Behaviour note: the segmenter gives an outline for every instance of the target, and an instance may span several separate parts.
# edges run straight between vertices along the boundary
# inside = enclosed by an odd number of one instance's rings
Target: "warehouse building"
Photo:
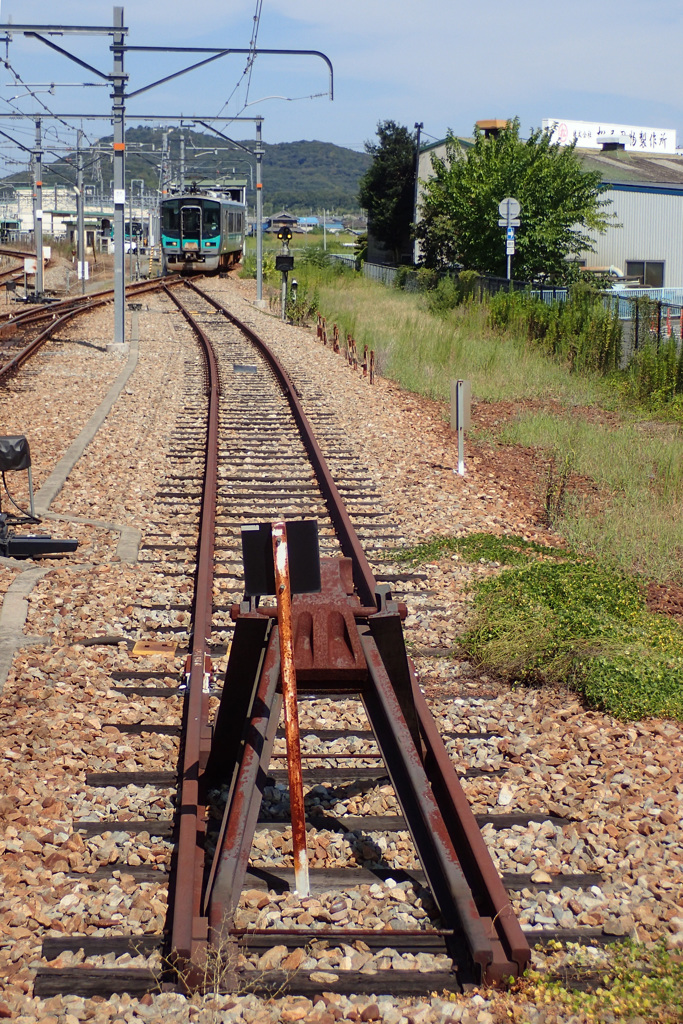
[[[599,171],[608,187],[603,197],[611,202],[608,211],[614,214],[614,224],[603,234],[590,232],[596,252],[586,252],[581,262],[589,269],[608,271],[627,285],[655,288],[683,288],[683,158],[672,143],[670,130],[637,128],[570,122],[570,131],[564,135],[564,141],[570,142],[577,136],[577,150],[587,170]],[[444,159],[446,152],[445,139],[421,148],[419,156],[419,178],[422,183],[432,175],[432,155]],[[473,140],[458,139],[463,154]],[[505,122],[478,122],[485,131],[485,126],[503,126]]]

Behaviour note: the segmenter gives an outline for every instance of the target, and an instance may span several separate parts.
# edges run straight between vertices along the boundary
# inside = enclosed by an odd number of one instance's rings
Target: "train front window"
[[[216,202],[205,201],[203,204],[203,233],[204,237],[211,237],[219,235],[220,231],[220,205]]]
[[[201,233],[201,208],[197,206],[183,206],[181,210],[182,230],[183,239],[197,241]]]
[[[167,236],[178,239],[180,230],[180,204],[178,200],[170,200],[163,203],[162,208],[162,233]]]

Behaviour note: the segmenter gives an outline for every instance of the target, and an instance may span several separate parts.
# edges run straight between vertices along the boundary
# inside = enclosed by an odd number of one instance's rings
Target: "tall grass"
[[[320,310],[330,323],[336,322],[343,337],[350,333],[361,347],[366,344],[374,350],[379,372],[409,389],[438,400],[448,400],[451,379],[470,379],[478,400],[494,401],[549,397],[570,403],[593,403],[599,395],[607,402],[609,394],[599,382],[581,378],[570,382],[563,367],[549,360],[531,344],[513,335],[503,337],[488,326],[486,308],[477,303],[466,303],[444,313],[429,311],[427,297],[389,288],[350,272],[341,274],[309,266],[298,270],[299,286],[303,281],[310,291],[318,290]]]
[[[624,571],[637,571],[650,578],[683,583],[683,517],[680,512],[683,495],[683,436],[676,424],[637,420],[624,377],[604,378],[599,372],[571,372],[573,363],[563,353],[543,354],[525,330],[494,331],[488,324],[486,307],[468,301],[453,309],[429,308],[427,296],[389,288],[353,274],[310,266],[298,270],[299,281],[318,294],[320,311],[360,345],[374,349],[380,372],[408,389],[446,403],[452,378],[471,379],[474,397],[479,401],[552,400],[558,412],[521,412],[497,439],[538,449],[597,487],[597,494],[590,495],[590,487],[569,488],[563,509],[555,508],[554,529],[576,549],[591,554]],[[594,406],[622,412],[614,426],[587,415],[581,409]]]
[[[522,412],[498,437],[502,442],[540,449],[555,459],[570,456],[572,472],[597,484],[598,494],[584,497],[570,494],[561,517],[552,524],[572,546],[606,560],[625,571],[636,571],[657,579],[683,582],[683,517],[680,512],[683,501],[683,434],[677,424],[661,424],[624,417],[617,428],[587,419],[555,415],[545,412]]]

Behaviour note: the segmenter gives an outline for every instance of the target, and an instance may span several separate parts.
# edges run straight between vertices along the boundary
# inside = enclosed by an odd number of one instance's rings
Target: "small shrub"
[[[463,537],[456,537],[439,535],[411,548],[398,549],[392,552],[392,556],[396,561],[422,564],[456,553],[469,562],[484,561],[507,565],[524,565],[539,557],[568,557],[571,553],[563,549],[549,547],[516,535],[505,535],[501,536],[484,533],[474,533]]]
[[[475,623],[463,639],[463,646],[482,664],[513,680],[570,685],[585,696],[588,703],[626,720],[651,716],[683,718],[683,628],[672,619],[648,612],[639,581],[593,562],[566,561],[562,562],[537,562],[521,568],[510,569],[478,585],[475,598]]]
[[[306,286],[298,285],[296,300],[293,300],[291,290],[289,296],[286,307],[286,315],[288,320],[293,323],[301,325],[306,324],[317,316],[319,305],[319,300],[317,288],[310,298]]]
[[[256,254],[250,254],[243,256],[239,273],[239,277],[245,279],[254,279],[257,275],[257,263]],[[262,260],[262,274],[265,279],[273,277],[275,273],[275,258],[273,254],[269,252],[264,252]]]
[[[627,393],[636,400],[654,408],[672,402],[677,394],[683,393],[683,345],[679,356],[677,343],[674,336],[658,344],[655,335],[655,340],[649,339],[646,345],[634,353],[627,368]]]
[[[683,1018],[683,966],[679,953],[667,949],[664,940],[653,946],[628,940],[597,953],[587,951],[585,946],[570,947],[563,969],[573,981],[530,970],[512,986],[514,992],[525,996],[534,1006],[549,1005],[566,1007],[566,1014],[576,1019],[598,1022],[607,1020],[644,1021],[660,1024],[678,1024]]]
[[[427,294],[427,304],[430,312],[437,315],[441,315],[446,314],[456,307],[461,301],[461,293],[457,280],[450,276],[445,276],[440,279],[435,288],[431,289]]]
[[[305,266],[313,266],[323,268],[329,267],[330,263],[327,252],[321,244],[316,246],[307,246],[299,258],[300,263]]]
[[[465,301],[474,297],[477,285],[480,279],[479,272],[472,270],[462,270],[458,276],[458,284],[460,295],[460,301]]]
[[[417,285],[419,291],[427,291],[437,287],[440,277],[439,272],[433,268],[421,267],[417,270]]]

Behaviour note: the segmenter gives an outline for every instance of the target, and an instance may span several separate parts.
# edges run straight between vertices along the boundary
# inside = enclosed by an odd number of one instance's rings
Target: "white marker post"
[[[469,428],[471,423],[471,382],[463,380],[451,381],[451,429],[457,431],[458,439],[458,467],[457,471],[459,475],[465,475],[464,448],[464,435],[465,429]]]

